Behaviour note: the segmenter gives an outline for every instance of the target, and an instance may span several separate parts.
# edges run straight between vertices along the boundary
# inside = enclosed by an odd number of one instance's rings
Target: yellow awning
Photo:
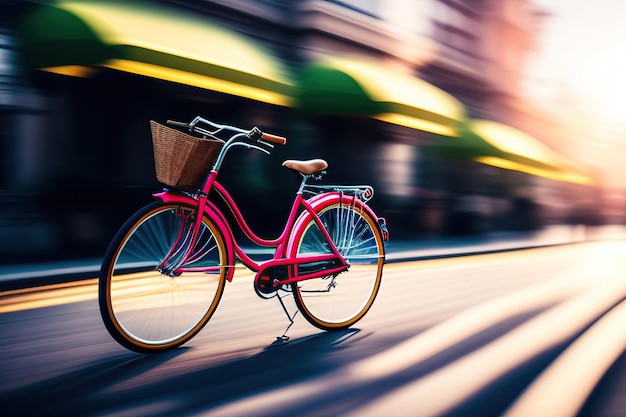
[[[294,86],[286,70],[271,53],[242,35],[214,24],[204,18],[178,9],[153,3],[109,1],[62,1],[37,8],[26,16],[21,27],[21,40],[27,65],[34,68],[75,76],[90,76],[94,67],[104,67],[194,86],[284,106],[291,105]]]
[[[299,108],[319,114],[355,114],[366,115],[387,122],[446,136],[456,136],[459,125],[466,120],[466,109],[456,98],[433,85],[416,77],[398,71],[370,58],[362,57],[349,56],[345,57],[328,57],[308,64],[304,68],[299,79],[300,93]]]
[[[488,144],[491,151],[484,152],[474,157],[477,162],[505,169],[519,171],[559,181],[569,182],[581,184],[591,184],[594,180],[582,169],[577,167],[573,164],[534,137],[520,130],[501,123],[489,120],[471,120],[470,125],[470,130]]]

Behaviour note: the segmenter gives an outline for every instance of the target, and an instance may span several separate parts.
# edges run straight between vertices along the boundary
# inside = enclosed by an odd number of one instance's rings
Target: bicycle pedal
[[[289,336],[288,336],[282,335],[284,336],[277,336],[275,340],[268,346],[269,349],[279,347],[288,343],[289,341]]]
[[[275,340],[272,344],[273,347],[284,345],[288,343],[290,339],[289,336],[283,335],[279,336],[277,336]]]

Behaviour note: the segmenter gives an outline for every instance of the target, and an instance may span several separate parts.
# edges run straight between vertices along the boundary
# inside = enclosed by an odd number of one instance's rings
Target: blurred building
[[[475,233],[504,228],[534,228],[547,221],[567,221],[571,214],[563,204],[574,192],[590,190],[587,173],[558,154],[560,126],[523,98],[524,64],[534,45],[542,13],[526,0],[181,0],[137,2],[58,1],[0,1],[0,191],[0,251],[7,254],[99,255],[126,216],[151,199],[150,192],[160,189],[155,179],[148,120],[189,119],[199,114],[221,122],[250,127],[254,125],[289,138],[287,149],[277,149],[272,158],[245,151],[230,155],[223,172],[260,234],[272,233],[283,222],[293,190],[279,165],[283,158],[323,157],[330,162],[328,182],[369,182],[377,188],[373,208],[390,218],[391,228],[408,237],[434,236],[453,233]],[[278,213],[272,222],[262,221],[261,214]]]

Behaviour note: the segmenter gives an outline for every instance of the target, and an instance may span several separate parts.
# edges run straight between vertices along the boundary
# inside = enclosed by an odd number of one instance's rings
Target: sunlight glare
[[[623,78],[626,71],[626,56],[614,46],[610,44],[605,44],[603,49],[597,50],[595,54],[591,55],[582,61],[580,67],[574,70],[573,74],[575,86],[581,93],[582,99],[587,101],[590,111],[600,123],[605,123],[609,126],[599,126],[603,128],[624,122],[624,110],[626,106],[626,83]]]

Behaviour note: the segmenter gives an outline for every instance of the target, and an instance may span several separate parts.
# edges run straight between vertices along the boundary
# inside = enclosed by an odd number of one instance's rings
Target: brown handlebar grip
[[[270,142],[282,145],[286,144],[286,138],[281,136],[271,134],[267,133],[263,133],[262,135],[262,139],[267,141]]]
[[[167,124],[184,127],[189,127],[189,125],[188,123],[171,120],[168,119],[166,122]]]

